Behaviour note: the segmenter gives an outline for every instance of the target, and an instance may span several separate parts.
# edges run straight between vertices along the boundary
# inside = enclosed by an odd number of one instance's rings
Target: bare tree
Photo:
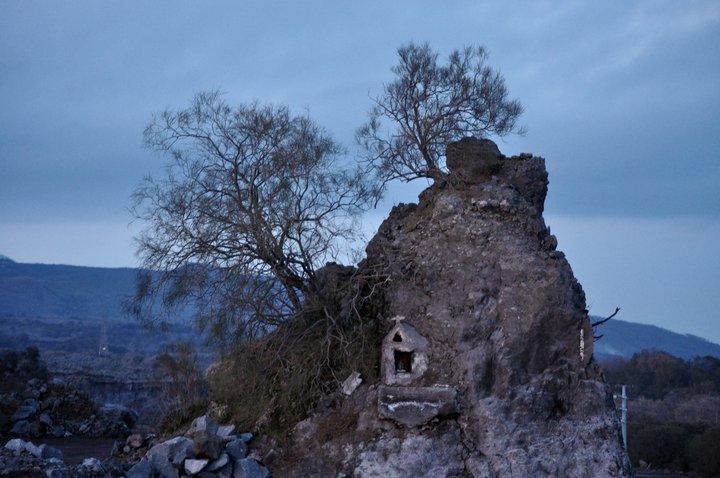
[[[523,133],[515,124],[523,109],[518,100],[509,100],[503,76],[486,64],[487,54],[483,47],[466,47],[452,52],[446,65],[438,65],[438,55],[426,44],[419,46],[412,43],[398,48],[399,63],[391,69],[397,75],[394,81],[385,85],[383,94],[376,98],[367,123],[357,130],[356,138],[366,156],[367,161],[384,187],[387,182],[394,179],[411,180],[423,177],[437,179],[445,176],[445,148],[447,144],[467,136],[485,137],[492,134],[502,136],[512,132]]]
[[[337,256],[344,241],[356,233],[355,216],[367,206],[371,195],[364,178],[355,172],[340,169],[336,161],[342,150],[327,133],[306,116],[293,116],[285,106],[262,106],[255,103],[230,107],[217,91],[199,93],[187,109],[164,112],[153,119],[144,132],[146,147],[168,155],[167,176],[161,179],[146,178],[135,192],[133,214],[147,225],[137,240],[137,251],[145,271],[141,276],[130,308],[132,313],[145,322],[162,322],[173,315],[179,306],[193,304],[200,327],[209,328],[218,338],[230,331],[234,339],[257,336],[300,312],[317,268]]]

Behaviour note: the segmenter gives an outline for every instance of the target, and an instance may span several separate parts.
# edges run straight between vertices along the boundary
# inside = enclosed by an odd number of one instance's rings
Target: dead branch
[[[594,328],[603,324],[607,322],[617,315],[618,313],[621,309],[618,307],[616,307],[615,311],[609,316],[605,318],[598,321],[592,323],[591,326]]]

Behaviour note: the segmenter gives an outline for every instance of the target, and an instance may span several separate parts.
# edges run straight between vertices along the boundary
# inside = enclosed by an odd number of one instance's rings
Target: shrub
[[[692,435],[690,427],[674,422],[661,422],[649,417],[639,417],[629,423],[628,437],[629,453],[632,462],[637,465],[641,459],[656,468],[663,468],[677,470],[687,470],[688,466],[685,448]]]
[[[182,426],[204,411],[207,406],[207,384],[198,363],[198,358],[193,344],[188,342],[178,342],[168,346],[167,351],[157,357],[156,362],[157,378],[164,396],[162,415],[162,428],[172,431]]]
[[[695,436],[691,439],[687,448],[688,452],[688,456],[692,471],[699,474],[704,477],[716,477],[720,476],[720,426],[716,425],[706,429],[703,433]]]

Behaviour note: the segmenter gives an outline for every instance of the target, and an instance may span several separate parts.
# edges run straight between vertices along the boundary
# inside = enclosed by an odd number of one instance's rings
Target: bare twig
[[[617,315],[618,313],[621,309],[618,307],[616,307],[615,311],[609,316],[605,318],[598,321],[592,323],[591,326],[594,328],[603,324],[607,322]]]
[[[618,313],[621,309],[618,307],[616,307],[615,311],[609,316],[605,318],[595,322],[591,323],[591,327],[593,328],[593,332],[598,326],[602,325],[610,320],[618,314]],[[594,340],[597,341],[604,337],[604,333],[600,335],[594,335]]]

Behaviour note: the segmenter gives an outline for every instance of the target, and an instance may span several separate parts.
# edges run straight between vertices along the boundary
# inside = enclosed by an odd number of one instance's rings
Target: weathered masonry
[[[438,416],[453,415],[457,413],[457,393],[454,387],[447,385],[436,385],[428,387],[416,386],[421,380],[428,368],[428,341],[411,325],[404,321],[404,317],[398,316],[392,319],[396,323],[383,340],[381,370],[384,384],[379,388],[378,399],[378,413],[381,418],[391,419],[405,426],[412,427],[424,424]]]

